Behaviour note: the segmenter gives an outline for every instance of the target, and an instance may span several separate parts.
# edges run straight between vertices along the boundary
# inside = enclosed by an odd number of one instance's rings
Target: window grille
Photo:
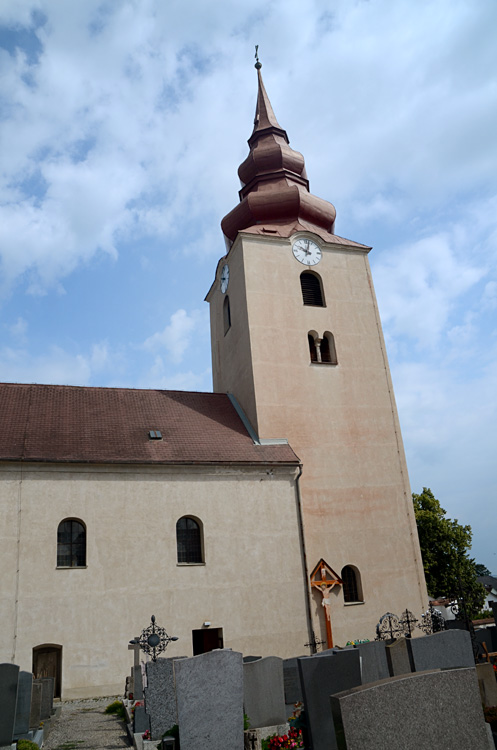
[[[86,567],[86,531],[85,527],[81,522],[74,520],[64,520],[59,524],[57,534],[57,567]]]
[[[309,272],[303,272],[300,277],[303,300],[303,305],[317,306],[324,307],[324,303],[320,277],[317,274]]]
[[[177,552],[177,559],[178,563],[203,563],[202,554],[201,533],[200,526],[194,519],[187,517],[181,517],[176,524]]]

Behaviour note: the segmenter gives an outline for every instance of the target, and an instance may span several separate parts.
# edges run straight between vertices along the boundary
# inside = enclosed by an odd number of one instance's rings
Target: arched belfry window
[[[356,603],[363,602],[363,598],[361,582],[359,570],[354,566],[348,565],[343,568],[341,572],[341,577],[343,581],[343,594],[345,603]]]
[[[335,344],[334,337],[332,333],[326,331],[323,336],[320,347],[321,351],[321,361],[324,363],[336,365],[338,363]]]
[[[304,305],[324,307],[324,298],[321,279],[315,272],[303,271],[300,276],[301,287]]]
[[[317,362],[318,360],[317,350],[315,341],[315,337],[312,331],[308,335],[308,341],[310,357],[310,362]]]
[[[177,559],[178,563],[203,563],[202,544],[202,533],[201,524],[194,518],[185,516],[178,520],[176,526],[177,554]]]
[[[82,521],[74,519],[65,519],[58,525],[57,536],[57,567],[86,567],[86,528]]]
[[[223,304],[223,313],[224,331],[225,335],[231,327],[231,319],[230,306],[229,297],[226,295]]]

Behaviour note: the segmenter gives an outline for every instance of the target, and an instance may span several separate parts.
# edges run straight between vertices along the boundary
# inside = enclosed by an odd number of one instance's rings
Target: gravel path
[[[51,732],[43,746],[43,750],[114,750],[131,747],[124,724],[113,715],[104,714],[105,707],[116,698],[99,698],[64,702],[60,703],[62,710],[60,716],[54,723]]]

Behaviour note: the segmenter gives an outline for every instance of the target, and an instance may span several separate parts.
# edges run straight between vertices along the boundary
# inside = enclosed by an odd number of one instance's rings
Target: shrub
[[[126,714],[124,705],[121,701],[117,700],[107,706],[104,713],[109,714],[114,714],[118,716],[121,720],[126,721]]]

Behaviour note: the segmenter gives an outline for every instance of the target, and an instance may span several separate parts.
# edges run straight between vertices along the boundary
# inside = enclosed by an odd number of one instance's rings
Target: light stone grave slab
[[[176,661],[174,666],[175,672],[179,730],[181,750],[219,750],[223,748],[231,750],[243,750],[244,743],[243,720],[243,667],[242,654],[228,649],[219,649],[190,658]]]
[[[244,687],[244,709],[250,721],[250,728],[257,728],[285,724],[287,719],[287,713],[285,702],[283,671],[283,660],[278,657],[270,656],[251,662],[247,662],[243,664]]]
[[[28,734],[30,727],[30,714],[31,708],[32,686],[33,679],[31,673],[26,671],[19,671],[16,713],[16,717],[14,729],[14,736],[18,739],[21,735]]]
[[[361,684],[360,655],[357,649],[346,649],[333,653],[322,653],[314,656],[297,658],[303,692],[309,740],[314,750],[336,750],[336,745],[332,715],[329,701],[330,695]]]
[[[418,672],[429,670],[462,667],[475,667],[474,659],[470,635],[467,631],[459,630],[443,631],[431,635],[409,639],[407,643],[413,670]]]
[[[487,731],[481,707],[476,671],[474,667],[413,673],[390,678],[339,693],[330,698],[335,725],[338,750],[414,750],[435,747],[439,750],[489,750]]]
[[[497,683],[492,663],[476,664],[476,669],[482,703],[486,706],[497,706]]]

